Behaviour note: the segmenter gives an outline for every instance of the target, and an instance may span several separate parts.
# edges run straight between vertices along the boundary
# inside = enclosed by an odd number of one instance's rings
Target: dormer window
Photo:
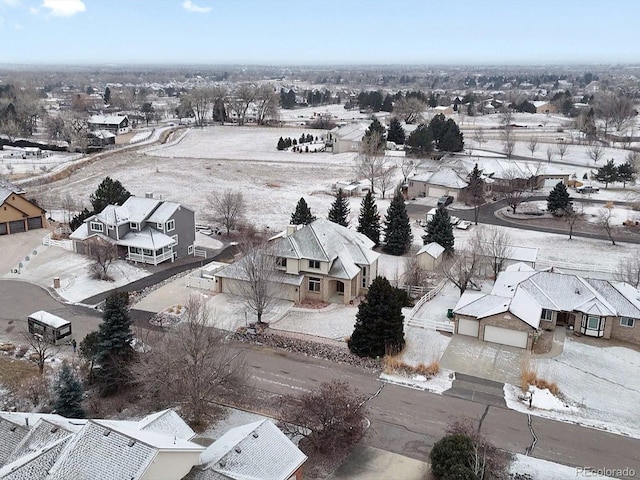
[[[287,265],[287,259],[283,257],[276,257],[276,261],[275,262],[277,267],[286,269]]]
[[[139,230],[140,228],[140,227],[139,223],[131,222],[130,225],[130,229],[133,230]]]
[[[90,222],[90,230],[94,232],[104,232],[104,226],[102,223],[98,222]]]
[[[316,260],[309,260],[308,262],[310,270],[311,269],[320,269],[320,261]]]

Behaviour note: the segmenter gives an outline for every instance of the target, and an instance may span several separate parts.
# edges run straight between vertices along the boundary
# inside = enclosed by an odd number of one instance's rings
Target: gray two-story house
[[[157,265],[165,261],[193,255],[195,247],[195,215],[194,211],[177,203],[158,200],[149,194],[145,197],[130,196],[122,206],[109,205],[101,212],[86,219],[84,223],[70,235],[77,253],[90,254],[91,238],[100,238],[117,245],[119,257],[132,261]]]

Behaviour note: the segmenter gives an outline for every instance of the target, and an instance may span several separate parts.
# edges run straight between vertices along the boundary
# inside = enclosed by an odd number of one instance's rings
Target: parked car
[[[599,188],[591,185],[587,185],[580,187],[576,188],[576,193],[587,194],[595,193],[599,192]]]
[[[440,207],[445,207],[451,204],[454,200],[453,196],[443,196],[438,199],[437,206]]]
[[[456,216],[452,216],[451,215],[450,220],[451,225],[456,225],[462,220],[458,217]]]
[[[471,226],[471,222],[466,220],[461,220],[460,222],[455,225],[455,228],[466,230]]]

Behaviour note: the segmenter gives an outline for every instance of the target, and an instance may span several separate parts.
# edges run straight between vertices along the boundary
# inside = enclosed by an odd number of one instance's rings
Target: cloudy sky
[[[504,64],[640,63],[639,0],[224,0],[0,0],[0,63],[58,63],[241,64]]]

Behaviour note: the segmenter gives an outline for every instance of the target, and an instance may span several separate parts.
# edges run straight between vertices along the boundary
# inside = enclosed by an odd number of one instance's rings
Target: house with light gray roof
[[[274,273],[270,280],[277,285],[272,289],[275,298],[293,301],[297,303],[308,300],[336,303],[348,303],[367,291],[369,286],[378,273],[378,253],[373,251],[374,243],[363,234],[324,219],[318,219],[308,225],[289,226],[286,231],[270,239],[269,255],[274,256]],[[244,258],[239,261],[215,273],[215,288],[217,292],[239,294],[239,283],[248,281],[243,263]]]
[[[163,262],[194,255],[195,249],[195,214],[193,210],[180,204],[153,198],[152,193],[144,197],[130,196],[122,206],[109,205],[101,212],[88,218],[70,235],[76,252],[89,255],[93,238],[99,238],[117,245],[119,256],[130,261],[157,265]]]

